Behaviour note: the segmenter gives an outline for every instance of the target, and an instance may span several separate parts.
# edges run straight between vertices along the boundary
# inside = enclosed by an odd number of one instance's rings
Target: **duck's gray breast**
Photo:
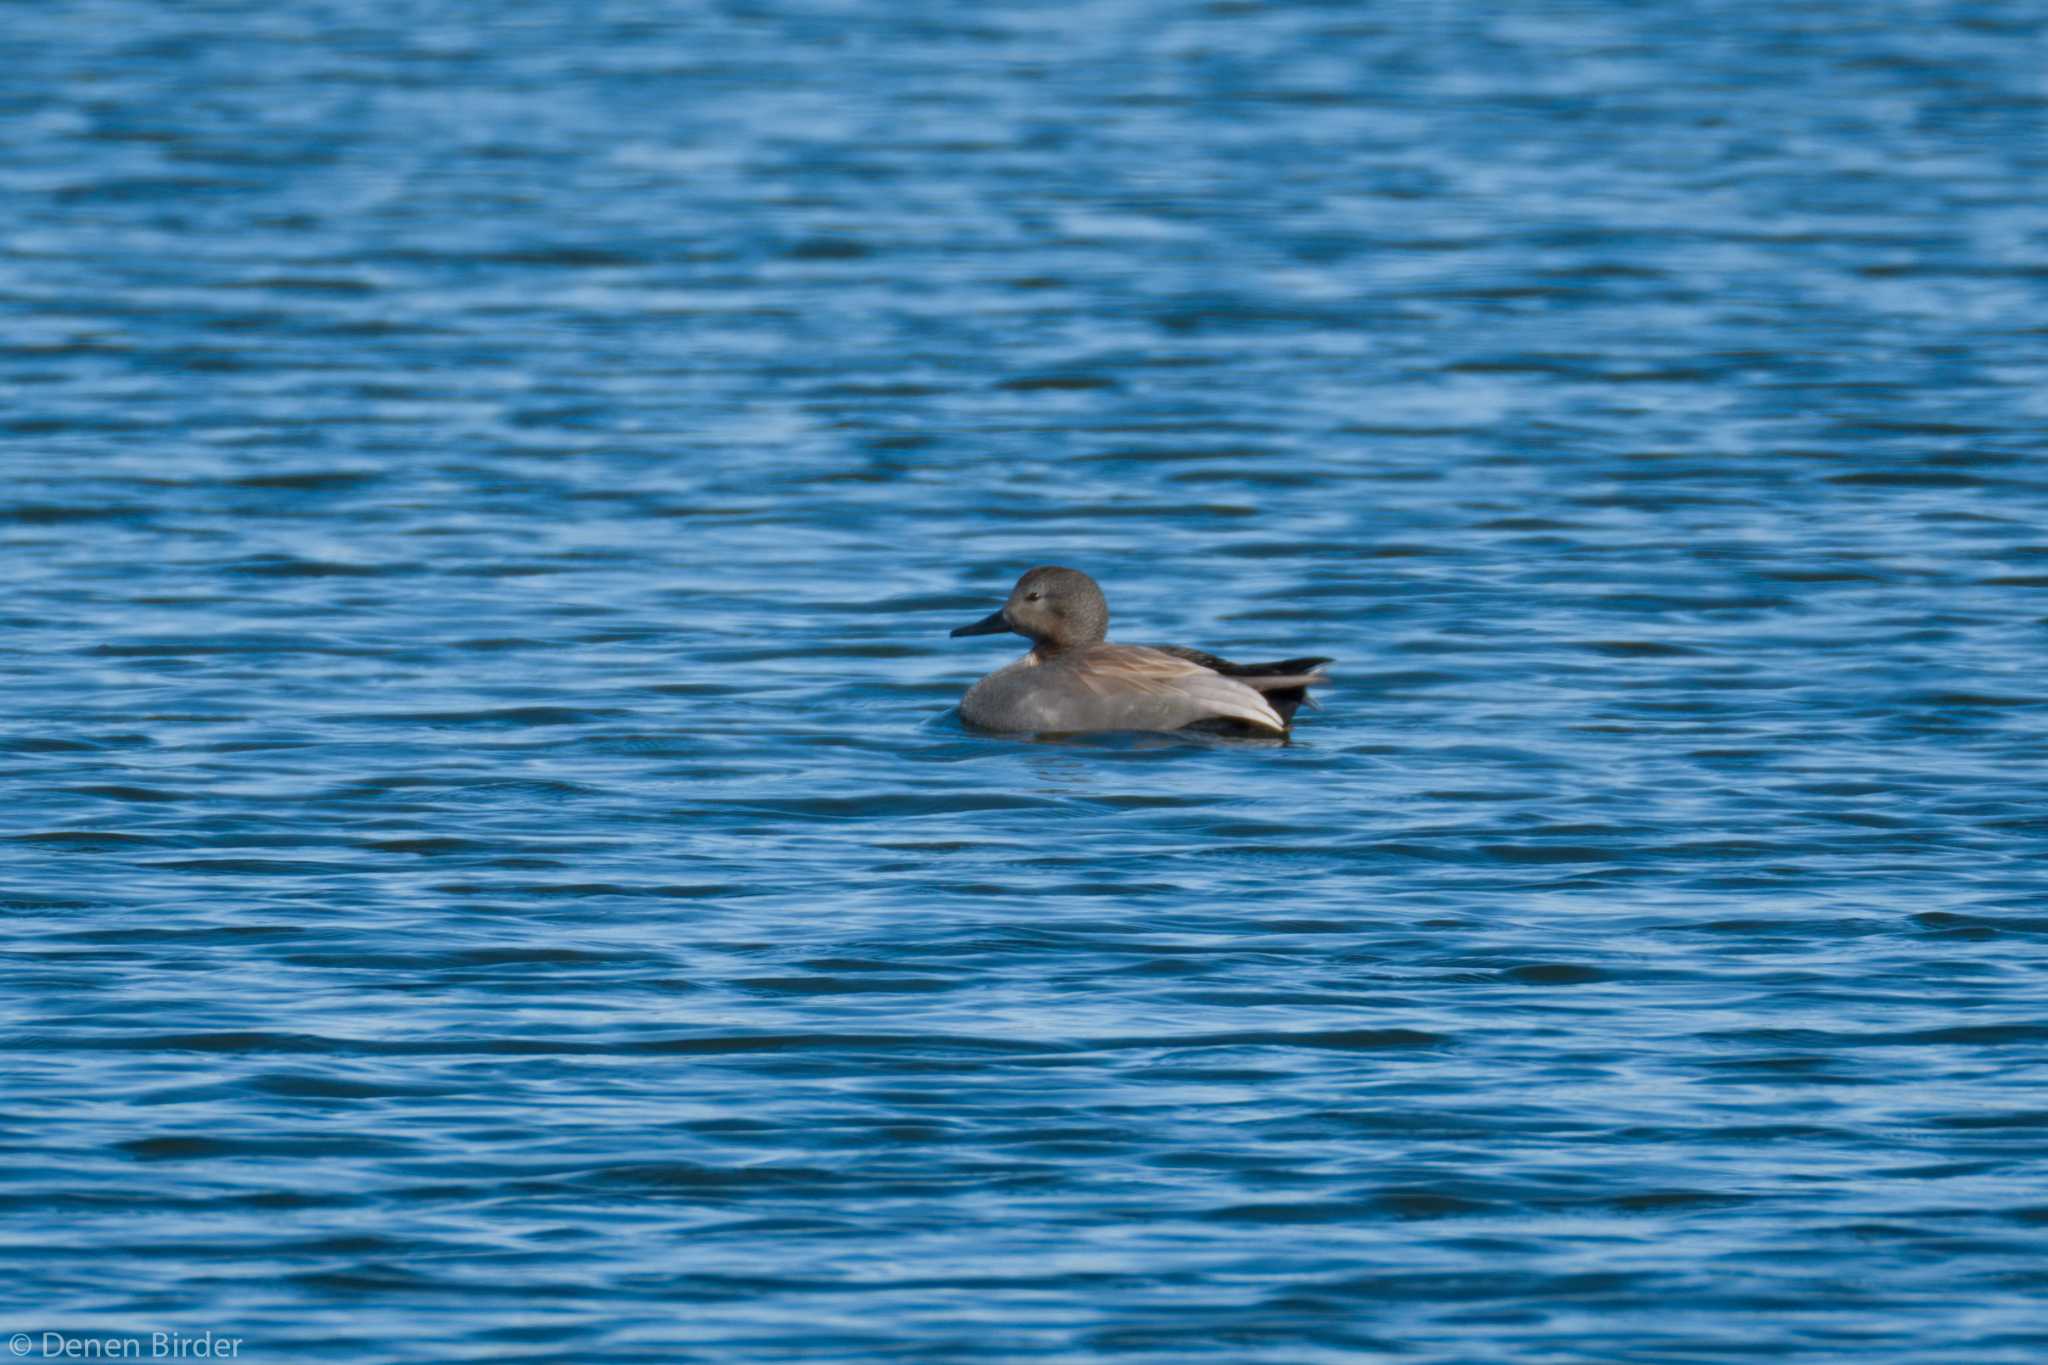
[[[968,723],[986,729],[1008,731],[1044,731],[1056,728],[1046,706],[1051,697],[1038,684],[1038,676],[1045,671],[1027,656],[977,681],[965,695],[960,705],[961,718]]]

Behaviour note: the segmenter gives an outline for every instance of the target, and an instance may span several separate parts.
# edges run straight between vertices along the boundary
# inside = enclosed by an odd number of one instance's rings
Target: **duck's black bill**
[[[949,633],[952,638],[1007,632],[1012,628],[1004,617],[1003,611],[999,609],[987,617],[977,622],[954,629]]]

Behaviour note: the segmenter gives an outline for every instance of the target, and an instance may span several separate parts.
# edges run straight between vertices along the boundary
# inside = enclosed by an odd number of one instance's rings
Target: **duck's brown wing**
[[[1310,686],[1327,684],[1328,678],[1319,667],[1332,661],[1325,657],[1306,657],[1260,664],[1241,664],[1198,650],[1181,646],[1149,646],[1148,648],[1192,662],[1226,677],[1240,681],[1260,692],[1283,720],[1290,722],[1293,715],[1303,704],[1315,706],[1307,691]]]
[[[1260,729],[1285,733],[1286,720],[1256,688],[1175,651],[1150,647],[1104,644],[1092,648],[1073,674],[1092,691],[1105,698],[1144,697],[1157,715],[1185,715],[1178,725],[1210,720],[1236,720]],[[1141,725],[1131,728],[1179,728]]]

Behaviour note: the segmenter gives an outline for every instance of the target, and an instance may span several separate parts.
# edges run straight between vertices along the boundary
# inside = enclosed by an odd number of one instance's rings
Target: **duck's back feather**
[[[1258,691],[1285,722],[1290,722],[1294,713],[1304,704],[1315,706],[1307,691],[1308,687],[1327,684],[1328,678],[1320,666],[1332,661],[1326,657],[1305,657],[1260,664],[1241,664],[1198,650],[1181,646],[1151,646],[1156,649],[1212,670],[1223,676],[1237,680]]]
[[[1071,666],[1073,676],[1098,697],[1113,705],[1126,700],[1136,703],[1129,708],[1134,716],[1173,719],[1170,726],[1150,723],[1129,728],[1172,728],[1207,720],[1235,720],[1277,732],[1286,730],[1285,720],[1256,689],[1176,651],[1144,646],[1101,644],[1087,650]]]

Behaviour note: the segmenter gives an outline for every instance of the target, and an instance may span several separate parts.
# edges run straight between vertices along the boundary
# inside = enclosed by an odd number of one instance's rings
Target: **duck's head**
[[[1024,635],[1045,651],[1098,643],[1105,639],[1109,617],[1106,599],[1097,584],[1085,573],[1064,567],[1044,566],[1031,569],[1020,578],[1003,607],[982,620],[951,631],[953,637],[1010,632]]]

